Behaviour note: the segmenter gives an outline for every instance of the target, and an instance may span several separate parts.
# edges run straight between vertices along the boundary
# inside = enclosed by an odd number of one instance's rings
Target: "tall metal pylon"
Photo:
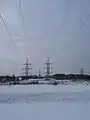
[[[52,71],[51,69],[52,69],[51,65],[53,64],[51,63],[50,62],[49,57],[47,60],[47,63],[45,63],[46,67],[45,68],[46,77],[49,77],[51,75]]]
[[[25,71],[24,72],[23,74],[26,76],[32,75],[31,74],[30,70],[32,70],[32,68],[31,63],[28,62],[28,58],[27,57],[26,61],[27,62],[22,65],[26,67],[21,68]]]
[[[84,75],[84,70],[85,69],[81,68],[80,73],[82,75]]]
[[[41,77],[41,72],[39,68],[39,77]]]

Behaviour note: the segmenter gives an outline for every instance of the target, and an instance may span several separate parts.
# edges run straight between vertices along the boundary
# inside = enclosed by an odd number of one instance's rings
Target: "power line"
[[[24,24],[23,12],[22,11],[21,1],[20,0],[16,0],[16,8],[17,8],[18,18],[20,23],[21,32],[22,31],[20,34],[22,34],[20,35],[21,37],[20,37],[20,40],[24,40],[25,39],[24,34],[25,34],[25,24]],[[23,49],[23,51],[25,50]],[[22,33],[22,32],[24,32]],[[20,18],[20,19],[19,18]],[[23,30],[22,30],[23,29]],[[24,41],[23,42],[24,42]],[[24,54],[23,55],[24,55]],[[25,56],[26,57],[26,56]]]
[[[62,24],[65,20],[65,18],[69,11],[71,6],[72,0],[68,0],[67,5],[65,11],[65,13],[62,19],[61,26]]]
[[[22,23],[23,29],[25,29],[24,19],[22,10],[21,1],[19,0],[19,8],[20,10]]]
[[[3,18],[0,12],[0,17],[6,30],[8,35],[9,35],[11,41],[16,47],[16,45],[10,33],[10,31],[9,31],[4,19]]]
[[[70,9],[71,4],[73,0],[68,0],[67,7],[65,11],[65,15],[63,16],[62,20],[61,24],[62,23],[57,29],[59,29],[61,27],[65,20],[65,18],[68,13]],[[90,13],[86,15],[85,19],[81,22],[80,29],[84,27],[82,26],[85,26],[90,17]]]
[[[65,19],[67,15],[69,12],[71,6],[72,0],[68,0],[66,10],[65,8],[65,13],[62,19],[60,26],[59,25],[58,29],[62,26],[66,19]]]
[[[69,12],[71,5],[71,4],[73,0],[68,0],[67,5],[65,11],[65,12],[61,21],[61,23],[55,30],[56,32],[59,28],[60,31],[61,27],[65,21],[67,19],[65,19],[67,15]]]
[[[61,24],[56,28],[58,29],[62,26],[66,19],[65,19],[67,15],[69,12],[71,5],[71,4],[73,0],[68,0],[66,7],[65,12],[61,21]]]
[[[81,23],[80,28],[81,28],[86,25],[86,24],[90,17],[90,14],[87,14],[85,18]]]
[[[66,44],[67,45],[62,48],[63,49],[69,45],[70,45],[71,41],[72,42],[74,41],[72,40],[73,38],[74,40],[77,35],[79,31],[80,30],[85,26],[87,22],[90,18],[90,14],[87,14],[84,20],[82,21],[81,21],[80,25],[76,31],[73,35],[73,36],[71,40],[70,38],[70,41]]]
[[[58,31],[61,30],[62,26],[64,23],[66,19],[65,19],[67,15],[69,12],[71,5],[71,4],[73,0],[68,0],[66,7],[65,12],[63,16],[59,26],[53,29],[55,30],[51,31],[51,34],[53,34],[53,33]]]
[[[19,18],[19,10],[18,1],[16,0],[16,6],[17,8],[18,16]]]
[[[18,0],[16,0],[16,5],[18,16],[18,17],[20,24],[21,22],[20,27],[24,29],[24,26],[22,24],[21,16],[20,12],[21,14],[19,5]],[[22,31],[20,34],[20,36],[23,36],[22,35]],[[21,37],[19,38],[22,39]],[[23,30],[19,30],[21,31]],[[20,19],[19,20],[19,18],[20,18]],[[23,23],[24,23],[24,22],[23,21]]]
[[[26,30],[25,29],[25,25],[23,13],[22,9],[21,0],[16,0],[16,4],[18,15],[19,16],[20,14],[20,20],[22,32],[22,39],[25,40]]]

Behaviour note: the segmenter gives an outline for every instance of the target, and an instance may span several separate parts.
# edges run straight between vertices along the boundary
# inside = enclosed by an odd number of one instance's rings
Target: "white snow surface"
[[[0,86],[0,94],[4,94],[13,93],[14,94],[15,93],[19,94],[17,93],[49,93],[64,92],[80,92],[89,91],[90,89],[90,85],[80,84],[76,84],[78,85],[59,85],[55,86],[51,85],[16,85],[6,86],[8,85],[4,86]]]
[[[66,85],[68,86],[62,85],[53,86],[51,85],[34,85],[16,86],[0,86],[0,120],[90,120],[90,88],[89,84],[88,86],[83,84],[79,84],[77,85]]]

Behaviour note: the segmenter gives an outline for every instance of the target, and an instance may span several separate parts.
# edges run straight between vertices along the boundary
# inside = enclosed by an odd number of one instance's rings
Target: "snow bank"
[[[50,93],[65,92],[80,92],[89,91],[90,89],[90,85],[86,86],[88,85],[81,84],[77,84],[79,85],[59,85],[55,86],[51,85],[20,85],[12,86],[14,85],[10,86],[0,86],[0,94],[4,94],[13,93],[14,94],[15,93],[19,94],[17,93]]]
[[[86,99],[90,96],[90,86],[82,85],[67,85],[69,86],[61,85],[56,86],[42,85],[37,85],[35,86],[28,85],[24,86],[0,86],[0,101],[4,102],[2,103],[4,104],[0,104],[0,119],[3,120],[90,120],[90,98],[88,102]],[[23,99],[22,98],[26,100],[27,99],[32,100],[32,102],[30,102],[30,104],[24,101],[22,102],[15,102],[17,103],[12,102],[9,104],[7,104],[7,100],[10,99],[8,100],[12,99],[14,101],[21,99],[19,100]],[[65,97],[66,100],[64,102],[57,102],[58,98],[61,99],[61,97]],[[78,99],[76,100],[74,101],[70,101],[71,98],[69,97],[75,97]],[[80,99],[84,99],[83,101],[79,100]],[[34,101],[38,101],[39,102],[34,102]],[[67,100],[68,98],[69,100],[68,102]],[[42,101],[43,99],[43,103]],[[53,99],[53,103],[52,101]],[[5,105],[4,103],[5,101]]]

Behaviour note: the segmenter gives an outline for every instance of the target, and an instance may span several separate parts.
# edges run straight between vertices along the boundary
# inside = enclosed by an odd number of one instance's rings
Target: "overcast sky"
[[[1,19],[0,20],[0,75],[7,74],[15,74],[19,75],[23,72],[20,68],[21,65],[26,61],[26,57],[28,57],[30,62],[32,63],[33,71],[32,69],[33,74],[37,74],[39,67],[41,70],[43,74],[44,72],[44,64],[49,56],[50,58],[51,63],[52,61],[53,72],[64,73],[78,73],[80,70],[80,68],[84,68],[85,73],[90,73],[90,0],[21,0],[22,11],[23,15],[24,26],[23,28],[19,4],[18,0],[0,0],[0,12],[2,16],[5,21],[9,31],[13,38],[13,42],[10,38],[5,28]]]

